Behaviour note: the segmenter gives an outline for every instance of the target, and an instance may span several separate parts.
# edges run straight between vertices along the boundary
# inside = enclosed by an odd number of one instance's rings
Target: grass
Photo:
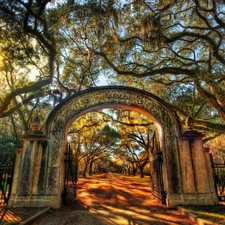
[[[140,175],[132,176],[134,175],[124,175],[120,174],[120,177],[127,179],[131,179],[129,180],[134,181],[140,183],[150,183],[150,179],[149,176],[145,176],[142,178],[141,179]]]
[[[194,206],[194,205],[182,207],[188,210],[190,212],[196,215],[197,217],[202,219],[211,221],[215,223],[221,223],[221,222],[225,223],[225,205],[221,204],[213,206]]]

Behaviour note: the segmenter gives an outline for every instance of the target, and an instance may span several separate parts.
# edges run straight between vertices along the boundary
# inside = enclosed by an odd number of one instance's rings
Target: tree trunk
[[[77,183],[78,179],[78,161],[79,160],[75,159],[74,171],[75,183]]]
[[[93,161],[91,161],[89,165],[89,174],[91,177],[92,173]]]
[[[137,171],[134,167],[132,171],[133,176],[135,176]]]
[[[140,177],[143,178],[144,176],[144,167],[140,167],[139,170],[140,168]]]
[[[87,170],[88,164],[86,164],[84,168],[83,175],[83,177],[86,177]]]

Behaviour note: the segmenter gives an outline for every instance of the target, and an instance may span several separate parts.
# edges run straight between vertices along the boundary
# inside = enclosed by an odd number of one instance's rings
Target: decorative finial
[[[32,131],[36,132],[40,130],[40,118],[37,116],[36,115],[33,119],[32,123],[31,124]]]
[[[188,116],[186,119],[185,123],[186,127],[190,130],[193,130],[194,128],[194,121],[192,117]]]

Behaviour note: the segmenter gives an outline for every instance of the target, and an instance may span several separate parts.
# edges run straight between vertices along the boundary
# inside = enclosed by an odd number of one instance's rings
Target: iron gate
[[[64,189],[62,199],[63,204],[66,204],[74,200],[76,196],[76,186],[75,173],[74,171],[75,167],[74,163],[75,163],[72,157],[72,153],[70,144],[68,143],[66,152],[65,153],[65,161],[64,159],[65,165],[65,174]]]
[[[0,205],[6,205],[8,201],[11,194],[12,183],[13,177],[14,165],[15,159],[15,155],[13,154],[1,154],[0,157],[1,157],[0,160]]]
[[[218,197],[219,201],[224,201],[225,203],[225,163],[221,164],[217,163],[212,163],[213,167],[214,175],[214,179],[216,191],[216,193]]]
[[[151,170],[151,175],[152,183],[151,181],[152,189],[152,194],[158,199],[163,203],[161,204],[166,204],[166,193],[164,189],[163,178],[162,169],[163,157],[162,152],[158,152],[157,155],[150,158]]]

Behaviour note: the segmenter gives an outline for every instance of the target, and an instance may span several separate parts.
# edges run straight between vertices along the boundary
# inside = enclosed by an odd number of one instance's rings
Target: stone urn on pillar
[[[40,118],[37,116],[35,116],[31,124],[32,131],[35,132],[40,132],[40,126],[41,122],[40,124]]]
[[[192,117],[189,116],[186,118],[185,125],[187,128],[187,129],[192,130],[194,129],[194,121]]]

